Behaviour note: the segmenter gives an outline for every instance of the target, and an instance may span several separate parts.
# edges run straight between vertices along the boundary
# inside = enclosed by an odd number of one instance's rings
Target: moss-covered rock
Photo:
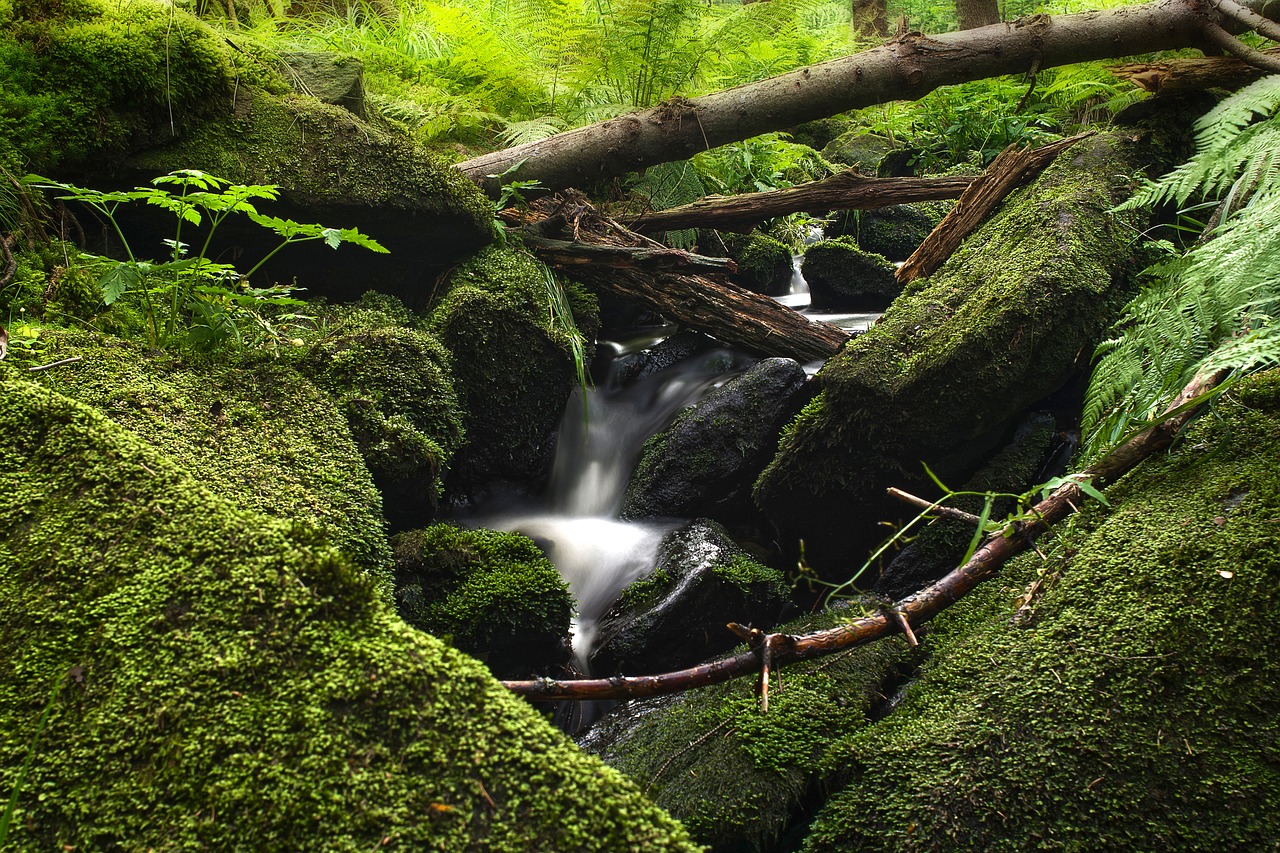
[[[444,476],[453,455],[463,440],[462,414],[452,380],[449,353],[433,335],[411,327],[412,319],[399,303],[387,297],[375,297],[338,312],[339,318],[333,332],[317,341],[298,366],[331,394],[347,418],[352,434],[383,497],[384,512],[393,529],[405,529],[432,521],[443,489]]]
[[[725,233],[721,238],[738,266],[736,281],[754,292],[772,296],[786,294],[789,290],[793,270],[791,250],[784,243],[758,231],[745,235]]]
[[[280,54],[283,75],[295,91],[313,96],[322,102],[343,107],[360,118],[366,118],[363,64],[358,58],[349,55],[316,51],[293,51]]]
[[[811,563],[824,571],[845,572],[861,564],[869,546],[883,536],[872,524],[903,513],[884,496],[887,485],[928,491],[922,460],[947,483],[962,483],[1004,437],[1009,420],[1033,402],[1062,385],[1123,301],[1133,220],[1106,213],[1127,189],[1116,176],[1127,174],[1125,155],[1116,137],[1096,137],[1071,148],[1031,186],[1007,200],[1002,209],[975,232],[934,276],[913,283],[868,332],[852,341],[817,374],[822,391],[784,433],[777,457],[756,484],[756,500],[792,543],[803,538]]]
[[[42,362],[78,357],[83,360],[31,375],[43,385],[98,410],[183,467],[208,490],[248,510],[307,525],[372,573],[385,594],[390,595],[390,552],[381,511],[381,501],[340,412],[323,392],[288,365],[266,357],[251,355],[234,365],[173,353],[161,354],[119,339],[46,328],[40,337]]]
[[[664,537],[652,573],[625,588],[614,606],[599,622],[590,659],[593,672],[643,674],[678,670],[710,659],[735,645],[734,635],[723,627],[728,621],[738,621],[767,629],[782,617],[790,602],[784,574],[751,559],[716,522],[700,518]]]
[[[879,163],[894,147],[893,143],[885,137],[869,133],[857,128],[844,132],[828,142],[822,149],[822,155],[830,161],[856,167],[865,175],[876,175]]]
[[[1041,540],[1048,562],[1031,553],[1006,567],[1004,574],[937,618],[927,641],[932,656],[898,710],[882,722],[842,739],[828,758],[850,781],[819,815],[805,848],[810,851],[980,849],[1244,850],[1270,848],[1277,840],[1274,816],[1280,808],[1280,568],[1280,376],[1274,372],[1237,390],[1194,428],[1170,455],[1151,459],[1107,492],[1111,509],[1093,506],[1051,541]],[[1028,607],[1030,618],[1010,620],[1022,592],[1037,580],[1041,591]]]
[[[0,470],[12,473],[0,495],[0,655],[0,790],[12,790],[28,757],[31,769],[20,787],[9,842],[16,849],[299,850],[369,851],[377,847],[446,850],[692,850],[684,831],[618,774],[583,755],[522,702],[502,689],[476,661],[405,625],[382,603],[371,581],[302,526],[243,509],[196,482],[162,453],[92,410],[48,390],[6,377],[0,384]]]
[[[815,243],[806,250],[801,271],[809,286],[814,308],[854,311],[879,311],[887,307],[902,291],[902,286],[895,278],[895,266],[883,256],[863,249],[850,236]]]
[[[449,481],[450,492],[463,499],[501,481],[528,488],[544,481],[552,460],[553,434],[577,379],[564,334],[553,330],[543,269],[527,254],[509,248],[489,247],[451,273],[449,292],[430,317],[432,329],[453,355],[455,384],[463,407],[467,441],[456,457]],[[575,319],[591,340],[595,323],[595,300],[578,288],[566,287]]]
[[[566,656],[573,603],[563,579],[531,539],[516,533],[463,529],[446,523],[397,535],[394,540],[397,605],[401,614],[410,624],[450,640],[458,648],[483,659],[498,677],[508,677],[516,670],[538,670]]]
[[[761,713],[758,699],[745,679],[663,698],[630,702],[597,724],[581,741],[583,746],[639,783],[658,803],[682,820],[696,840],[719,852],[779,849],[778,841],[806,811],[819,805],[823,783],[834,777],[821,763],[829,743],[844,733],[862,728],[885,701],[882,691],[911,660],[905,641],[895,638],[839,656],[788,667],[770,692],[768,714]],[[778,629],[798,633],[833,627],[862,614],[861,608],[841,606]]]
[[[391,254],[375,256],[349,245],[335,251],[313,242],[263,266],[262,277],[290,281],[348,300],[373,287],[425,295],[439,270],[492,239],[492,207],[472,183],[402,137],[365,123],[347,110],[290,91],[278,69],[284,67],[270,50],[240,36],[235,45],[197,19],[164,3],[140,0],[119,4],[90,0],[16,4],[12,21],[0,28],[0,163],[15,171],[36,170],[56,178],[101,188],[130,187],[179,168],[200,169],[242,184],[280,184],[281,201],[259,206],[264,212],[301,222],[360,228],[387,247]],[[173,237],[172,220],[156,208],[122,209],[126,236],[145,258],[163,250],[160,239]],[[279,240],[251,222],[230,219],[220,229],[213,253],[242,255],[257,263]]]
[[[824,230],[828,237],[851,236],[863,250],[884,256],[892,261],[905,261],[919,246],[941,219],[936,205],[921,203],[890,206],[871,210],[845,212],[836,215]]]

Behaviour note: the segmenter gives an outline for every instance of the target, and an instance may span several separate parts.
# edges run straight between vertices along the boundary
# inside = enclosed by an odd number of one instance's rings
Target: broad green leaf
[[[131,289],[136,288],[141,282],[141,275],[136,265],[121,261],[100,278],[98,283],[103,295],[104,304],[110,306]]]

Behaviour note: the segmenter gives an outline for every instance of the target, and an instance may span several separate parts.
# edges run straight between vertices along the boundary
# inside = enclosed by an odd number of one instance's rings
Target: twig
[[[1209,23],[1204,26],[1202,31],[1206,39],[1214,45],[1237,57],[1243,61],[1258,68],[1274,73],[1280,73],[1280,59],[1248,46],[1219,25],[1213,23]]]
[[[889,613],[893,616],[898,624],[901,628],[911,648],[917,648],[920,644],[905,613],[900,608],[894,607],[889,609]]]
[[[980,517],[956,508],[942,505],[938,502],[930,502],[899,489],[891,487],[887,489],[889,495],[905,502],[921,508],[929,512],[933,512],[940,516],[975,525],[982,524]]]
[[[26,369],[30,372],[36,372],[41,371],[75,362],[81,361],[83,356],[75,356],[63,359],[42,365],[33,366]]]
[[[1217,0],[1216,5],[1219,11],[1230,18],[1270,40],[1280,42],[1280,25],[1250,9],[1232,0]]]
[[[1021,114],[1029,101],[1037,85],[1037,76],[1041,65],[1042,57],[1038,52],[1035,57],[1028,73],[1029,83],[1028,88],[1019,101],[1014,110],[1014,114]]]
[[[1072,506],[1087,497],[1076,482],[1067,482],[1031,509],[1026,520],[1015,523],[1014,535],[1004,535],[1003,531],[988,538],[966,563],[929,586],[895,603],[892,608],[919,625],[955,602],[992,575],[1008,560],[1026,550],[1036,537],[1073,513]],[[511,691],[537,700],[624,699],[667,694],[718,683],[756,671],[761,659],[756,649],[679,671],[656,675],[563,681],[551,679],[502,682]],[[1231,372],[1225,368],[1194,378],[1165,410],[1165,418],[1115,449],[1079,475],[1100,488],[1129,472],[1147,457],[1169,446],[1206,398]],[[771,666],[813,659],[877,640],[901,626],[884,610],[837,627],[804,635],[770,634]]]
[[[761,714],[768,714],[768,697],[770,674],[770,668],[772,660],[771,640],[774,635],[765,636],[760,648],[761,664],[761,682],[760,686],[761,704]]]

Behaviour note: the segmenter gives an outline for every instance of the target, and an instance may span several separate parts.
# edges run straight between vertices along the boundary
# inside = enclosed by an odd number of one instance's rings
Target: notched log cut
[[[812,321],[774,301],[733,284],[726,279],[727,263],[674,250],[626,229],[598,212],[581,194],[571,191],[535,202],[533,209],[536,220],[516,230],[536,256],[552,267],[595,288],[630,299],[681,324],[760,355],[789,357],[803,362],[828,358],[836,353],[852,336],[834,325]]]
[[[763,648],[769,648],[769,663],[774,668],[862,645],[895,632],[911,630],[963,597],[1011,558],[1033,547],[1037,537],[1082,506],[1087,495],[1075,482],[1062,485],[1027,513],[1024,520],[987,540],[966,563],[933,584],[877,613],[835,628],[799,636],[774,634],[749,651],[688,669],[660,675],[565,681],[550,679],[502,682],[509,689],[532,700],[628,699],[673,693],[730,680],[763,669]],[[1117,480],[1144,459],[1169,446],[1178,433],[1228,376],[1230,371],[1224,369],[1193,379],[1166,409],[1164,419],[1116,449],[1075,477],[1100,489]]]
[[[899,269],[895,274],[899,282],[905,284],[917,278],[929,275],[941,266],[960,244],[1007,195],[1039,173],[1063,151],[1094,133],[1090,131],[1033,149],[1023,150],[1014,145],[1007,147],[964,192],[955,206]]]
[[[975,179],[965,176],[914,178],[881,178],[861,175],[856,169],[850,169],[833,176],[785,189],[731,196],[710,196],[683,206],[648,213],[622,221],[633,230],[651,232],[703,227],[746,232],[763,220],[802,211],[869,209],[920,201],[958,198]]]

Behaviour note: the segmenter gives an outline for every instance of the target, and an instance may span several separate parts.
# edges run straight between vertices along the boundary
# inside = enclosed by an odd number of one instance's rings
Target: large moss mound
[[[963,482],[1005,438],[1011,418],[1065,383],[1121,304],[1134,223],[1107,212],[1127,192],[1125,150],[1115,137],[1095,137],[1068,150],[1031,186],[1012,197],[962,245],[933,277],[913,283],[871,328],[827,363],[816,378],[822,390],[784,433],[777,456],[756,483],[756,501],[792,543],[803,539],[810,562],[819,569],[844,574],[860,565],[869,547],[884,536],[878,520],[911,514],[885,496],[886,486],[925,491],[933,488],[925,477],[922,460],[948,484]]]
[[[683,830],[613,771],[586,756],[490,678],[479,663],[404,625],[379,599],[371,581],[303,527],[243,509],[200,485],[158,451],[83,405],[25,381],[0,381],[0,469],[8,473],[0,498],[0,705],[0,791],[14,787],[25,757],[31,758],[10,839],[17,849],[244,850],[691,850]],[[51,710],[34,748],[30,748],[51,697]]]
[[[41,336],[43,362],[75,357],[83,360],[31,375],[43,385],[97,409],[181,465],[212,492],[249,510],[308,525],[378,578],[385,593],[391,595],[390,555],[380,498],[340,411],[320,389],[287,365],[266,356],[247,354],[239,364],[174,353],[158,353],[118,338],[46,329]]]
[[[1093,507],[1054,540],[1040,543],[1050,559],[1029,555],[1008,566],[1004,575],[938,618],[927,643],[933,655],[903,705],[885,721],[850,736],[834,748],[828,762],[848,774],[849,784],[821,813],[805,846],[808,851],[980,849],[1271,850],[1280,838],[1280,661],[1280,454],[1280,374],[1273,372],[1220,403],[1166,458],[1153,459],[1108,491],[1112,509]],[[1017,597],[1037,579],[1042,585],[1025,618],[1013,619]]]

